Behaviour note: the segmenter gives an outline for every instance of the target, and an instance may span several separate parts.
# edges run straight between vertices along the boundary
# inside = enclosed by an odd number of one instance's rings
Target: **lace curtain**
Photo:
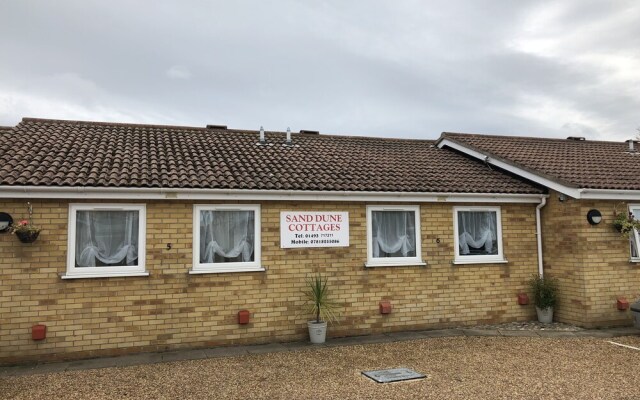
[[[632,258],[636,258],[640,257],[640,255],[638,251],[638,241],[635,239],[639,236],[638,235],[634,233],[629,235],[630,248],[631,252],[631,256]],[[633,215],[636,220],[640,220],[640,209],[633,209],[630,211],[634,214]]]
[[[492,255],[498,254],[497,243],[497,213],[490,211],[460,211],[458,214],[458,223],[459,245],[461,255],[493,254]]]
[[[388,257],[416,257],[415,212],[411,211],[372,211],[373,258]]]
[[[76,266],[81,267],[112,266],[130,266],[137,265],[138,252],[139,228],[139,216],[138,211],[78,211],[76,222]]]
[[[254,220],[255,216],[253,211],[210,211],[201,211],[200,216],[200,263],[233,262],[249,262],[254,260]]]

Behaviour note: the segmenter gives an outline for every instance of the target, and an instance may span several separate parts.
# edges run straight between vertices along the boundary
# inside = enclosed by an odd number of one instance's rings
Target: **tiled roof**
[[[292,134],[294,147],[284,147],[285,134],[281,132],[266,132],[268,146],[257,146],[259,132],[220,129],[48,120],[26,118],[7,134],[0,135],[0,185],[71,186],[157,188],[255,189],[268,190],[421,192],[494,193],[542,193],[542,189],[448,150],[439,149],[430,140],[410,140],[306,134]]]
[[[635,146],[638,152],[628,152],[628,143],[569,139],[560,139],[449,133],[442,133],[441,139],[449,139],[484,154],[569,187],[595,189],[640,190],[640,149],[637,142]]]

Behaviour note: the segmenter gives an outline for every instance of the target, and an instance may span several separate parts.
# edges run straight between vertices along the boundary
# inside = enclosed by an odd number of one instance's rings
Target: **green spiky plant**
[[[315,317],[316,323],[320,323],[324,321],[331,322],[337,321],[338,313],[337,308],[337,304],[330,300],[329,299],[328,278],[324,277],[320,274],[316,274],[306,279],[307,287],[303,292],[307,300],[307,311]]]
[[[536,274],[529,281],[529,285],[533,293],[535,306],[543,310],[550,307],[554,307],[557,303],[557,279],[550,277],[542,277]]]

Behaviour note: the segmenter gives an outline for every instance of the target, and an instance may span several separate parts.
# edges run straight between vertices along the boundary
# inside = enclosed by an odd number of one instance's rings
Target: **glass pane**
[[[497,213],[494,211],[458,211],[458,227],[459,255],[464,256],[493,255],[498,255],[498,240],[500,240],[497,236]]]
[[[76,218],[76,252],[75,263],[78,268],[91,267],[132,266],[138,265],[139,217],[139,211],[77,211]]]
[[[375,258],[400,257],[416,257],[416,246],[415,215],[415,211],[372,211],[372,256]]]
[[[200,263],[254,262],[255,218],[254,211],[211,211],[200,211]]]

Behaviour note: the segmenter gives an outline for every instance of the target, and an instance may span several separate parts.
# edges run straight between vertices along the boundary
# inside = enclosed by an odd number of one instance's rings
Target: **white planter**
[[[541,309],[537,307],[536,306],[537,318],[538,316],[538,321],[545,324],[552,323],[553,319],[553,307],[549,307],[545,309]]]
[[[315,321],[309,321],[308,324],[309,335],[311,343],[318,344],[324,343],[326,338],[327,322],[321,322],[319,323]]]

